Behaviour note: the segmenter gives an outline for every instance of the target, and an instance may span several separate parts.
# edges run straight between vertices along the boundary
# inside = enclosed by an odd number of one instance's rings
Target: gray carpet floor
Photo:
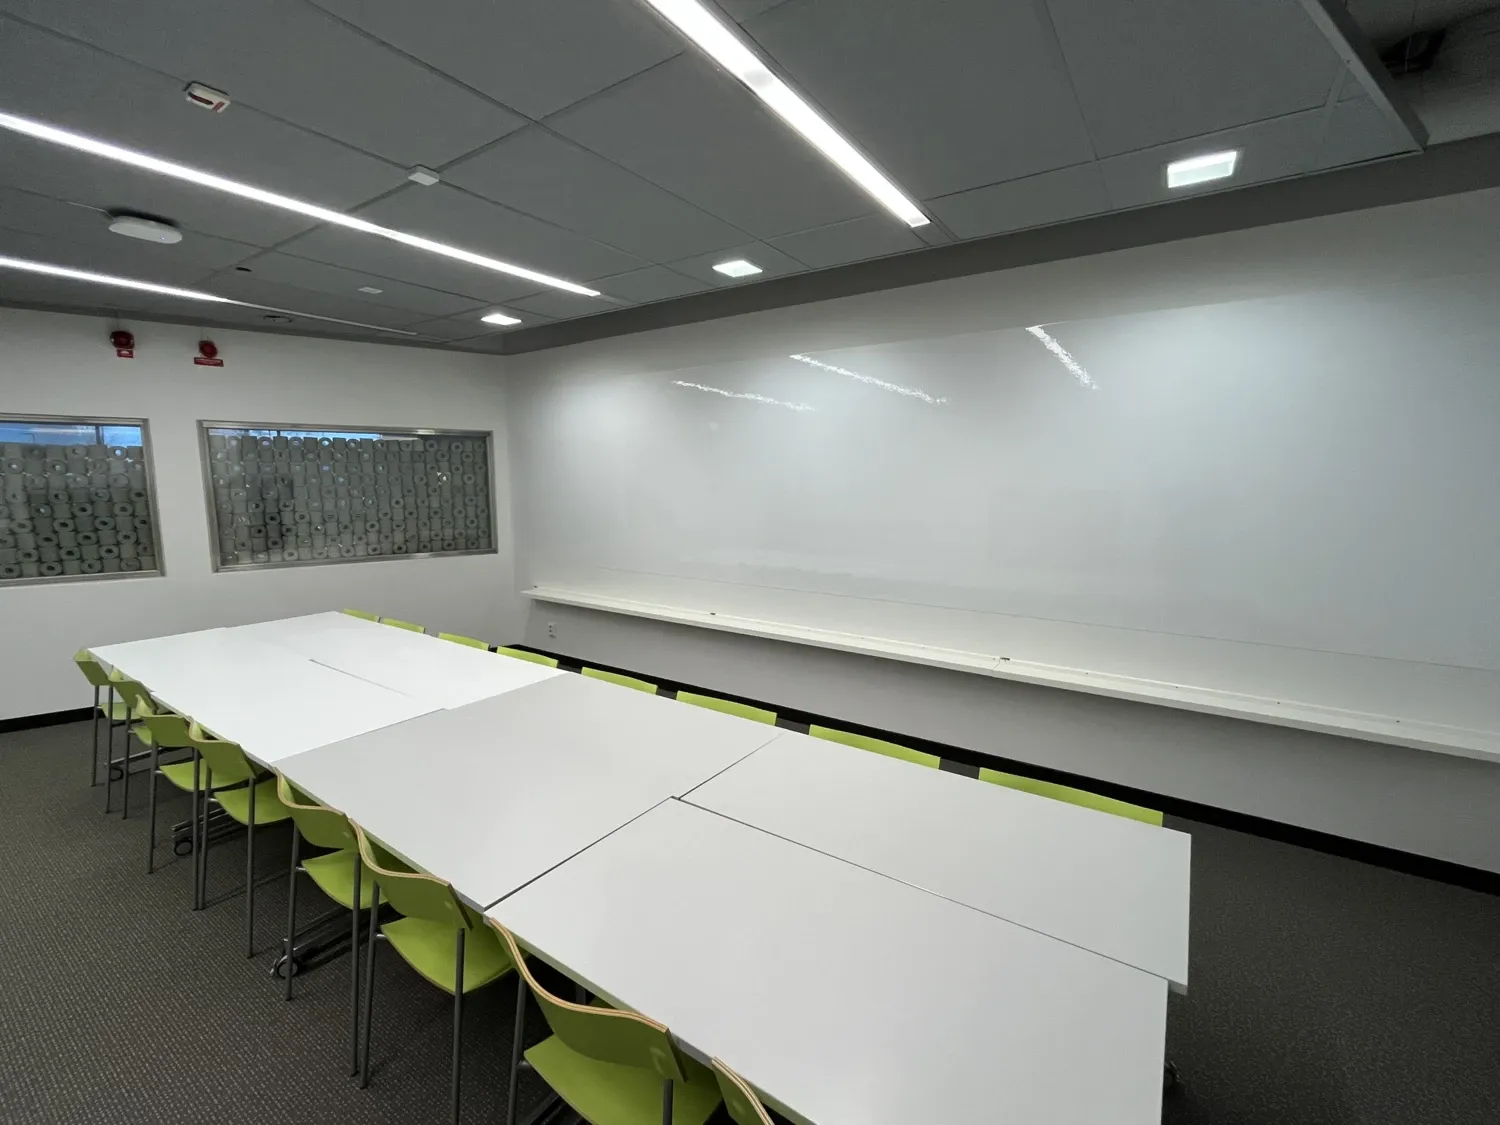
[[[209,910],[189,911],[189,865],[161,847],[159,871],[145,875],[145,785],[134,786],[131,820],[101,814],[103,791],[86,786],[88,727],[78,724],[0,735],[0,1122],[11,1125],[112,1125],[139,1122],[278,1125],[441,1122],[446,1112],[451,1001],[389,955],[382,959],[378,982],[371,1085],[361,1092],[347,1076],[347,959],[298,977],[296,998],[288,1005],[269,974],[284,922],[285,884],[281,878],[258,892],[258,957],[246,959],[242,945],[242,843],[228,840],[213,851]],[[1191,992],[1170,998],[1168,1048],[1185,1080],[1165,1101],[1169,1125],[1444,1125],[1500,1122],[1500,899],[1217,828],[1178,821],[1194,838]],[[515,990],[509,982],[471,995],[465,1016],[465,1122],[501,1120]],[[264,831],[256,850],[263,874],[286,871],[286,833]],[[308,919],[326,907],[310,889],[298,909]],[[162,801],[167,822],[186,814],[184,798]],[[521,1089],[524,1106],[542,1096],[533,1078]]]

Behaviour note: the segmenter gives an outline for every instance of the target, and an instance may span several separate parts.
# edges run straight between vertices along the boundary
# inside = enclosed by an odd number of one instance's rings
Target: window
[[[490,434],[462,431],[343,430],[319,426],[288,428],[254,424],[202,423],[200,427],[207,473],[216,569],[315,564],[363,559],[495,552],[494,521],[490,489]]]
[[[147,425],[142,420],[0,415],[0,587],[45,581],[161,574]]]

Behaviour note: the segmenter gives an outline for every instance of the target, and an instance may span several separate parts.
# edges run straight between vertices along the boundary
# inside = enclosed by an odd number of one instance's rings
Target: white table
[[[817,738],[788,732],[685,797],[691,803],[1156,975],[1185,988],[1187,981],[1191,837],[1185,834],[908,763]]]
[[[280,767],[301,789],[344,812],[406,861],[451,882],[459,894],[480,909],[502,898],[668,797],[683,793],[772,739],[777,729],[575,675],[563,675],[460,708],[441,711],[289,758]]]
[[[1167,985],[1162,979],[676,800],[663,803],[487,911],[538,954],[609,1001],[661,1020],[693,1055],[724,1059],[790,1118],[815,1125],[911,1125],[916,1122],[1159,1125]]]
[[[556,669],[334,612],[243,626],[227,630],[232,635],[288,651],[334,669],[420,699],[434,708],[458,707],[563,674]]]

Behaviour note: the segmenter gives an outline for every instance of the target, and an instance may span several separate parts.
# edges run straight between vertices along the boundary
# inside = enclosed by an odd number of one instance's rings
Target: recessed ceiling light
[[[308,319],[324,321],[393,334],[416,336],[415,332],[266,306],[232,299],[201,291],[184,289],[128,278],[91,272],[53,264],[0,256],[0,269],[11,269],[89,283],[128,289],[173,297],[260,310]]]
[[[1167,187],[1174,189],[1225,178],[1232,176],[1235,171],[1239,154],[1238,149],[1206,154],[1169,163],[1166,168]]]
[[[405,232],[383,227],[360,218],[82,135],[10,114],[0,113],[0,127],[42,140],[280,209],[293,212],[327,223],[394,241],[427,252],[585,296],[596,297],[601,295],[599,291],[523,267]]]
[[[522,323],[521,319],[504,313],[496,312],[485,315],[480,318],[482,322],[497,325],[514,325]]]
[[[359,292],[372,295],[377,295],[383,293],[382,289],[370,286],[361,286],[358,290]]]
[[[884,175],[806,101],[775,75],[740,37],[697,0],[645,0],[685,36],[738,79],[769,108],[886,209],[913,228],[930,223],[918,206]]]
[[[714,270],[730,277],[736,278],[748,276],[763,272],[761,268],[746,259],[735,259],[715,264],[713,268]]]

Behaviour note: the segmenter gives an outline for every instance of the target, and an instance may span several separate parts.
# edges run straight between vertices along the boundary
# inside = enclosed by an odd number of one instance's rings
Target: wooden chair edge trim
[[[710,1065],[715,1071],[726,1079],[746,1096],[762,1122],[766,1125],[774,1125],[759,1097],[744,1079],[740,1075],[721,1060],[716,1057],[710,1060]]]

